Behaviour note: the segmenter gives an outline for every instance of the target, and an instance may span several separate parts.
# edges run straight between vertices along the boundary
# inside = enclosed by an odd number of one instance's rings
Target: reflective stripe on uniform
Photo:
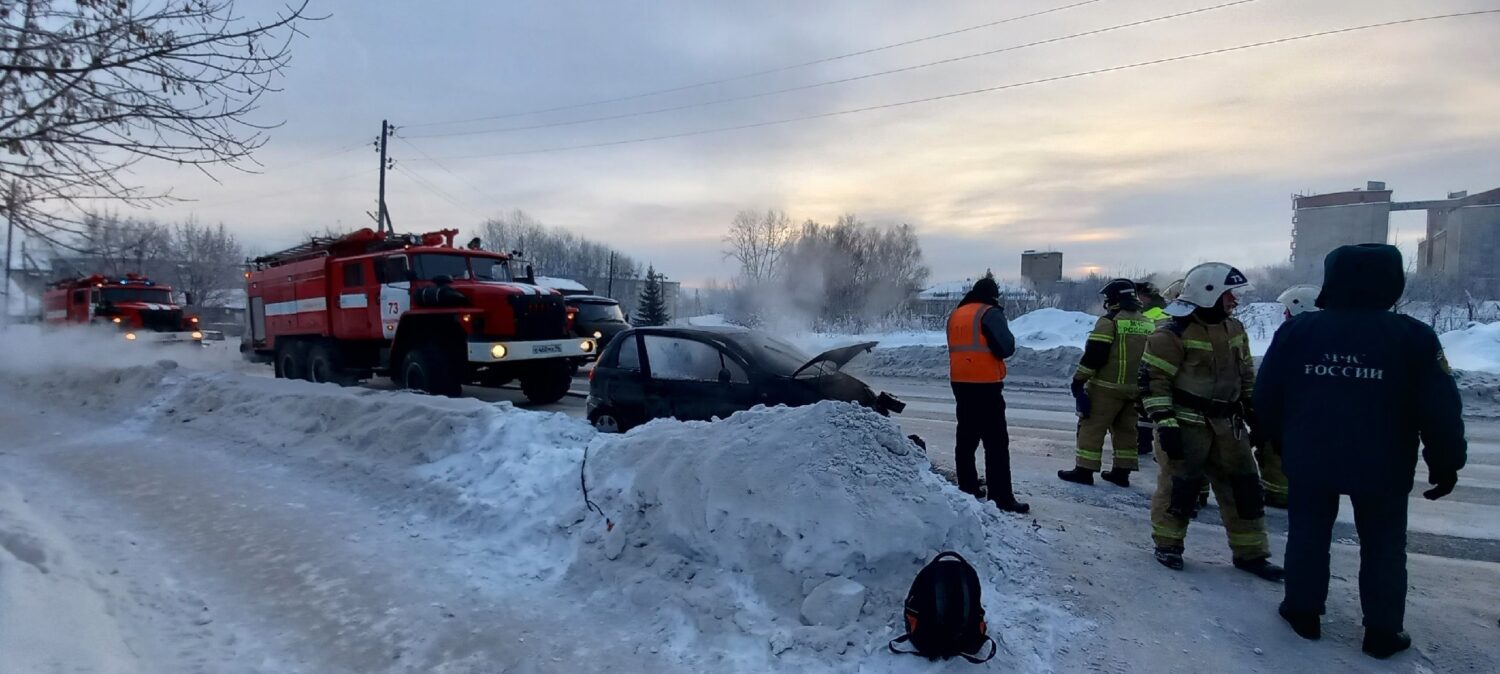
[[[1173,413],[1181,422],[1203,425],[1207,423],[1205,416],[1191,409],[1179,406],[1173,406]]]
[[[1213,351],[1213,347],[1211,341],[1184,339],[1182,342],[1184,347],[1188,349]]]
[[[1154,536],[1163,539],[1177,541],[1184,541],[1188,527],[1174,527],[1153,523],[1152,528]]]
[[[1095,369],[1080,365],[1077,369],[1077,374],[1086,379],[1092,377],[1096,373]]]
[[[1268,481],[1263,479],[1261,483],[1265,492],[1281,495],[1287,495],[1289,491],[1287,486]]]
[[[1164,372],[1171,376],[1175,376],[1178,372],[1178,367],[1152,354],[1147,353],[1142,355],[1142,361],[1147,364]]]
[[[1143,399],[1143,404],[1147,409],[1156,408],[1162,408],[1169,407],[1173,399],[1169,396],[1151,396]]]
[[[1113,335],[1107,335],[1095,333],[1090,333],[1088,336],[1087,341],[1091,341],[1105,343],[1112,343],[1115,341]]]
[[[1094,450],[1079,448],[1076,452],[1077,457],[1087,460],[1094,461],[1101,461],[1103,457],[1103,453],[1102,449]]]
[[[1228,341],[1231,346],[1248,346],[1248,339],[1247,335],[1242,334],[1235,336]]]
[[[1263,531],[1258,531],[1254,532],[1244,532],[1238,533],[1230,532],[1228,536],[1229,546],[1234,547],[1266,548],[1270,546],[1267,533]]]
[[[1178,420],[1174,417],[1168,417],[1158,420],[1157,423],[1158,427],[1163,428],[1179,428]]]

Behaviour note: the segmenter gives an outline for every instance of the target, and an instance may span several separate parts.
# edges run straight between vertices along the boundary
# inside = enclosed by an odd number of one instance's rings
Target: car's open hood
[[[840,368],[859,354],[872,350],[879,342],[871,341],[836,348],[826,351],[811,359],[798,368],[791,376],[795,377],[804,371],[824,362],[831,362],[836,368]]]

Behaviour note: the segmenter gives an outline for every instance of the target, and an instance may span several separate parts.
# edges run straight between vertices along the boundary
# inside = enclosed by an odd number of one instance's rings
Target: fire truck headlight
[[[137,335],[132,332],[127,332],[124,336],[126,340],[133,341],[137,339]]]
[[[496,344],[491,347],[490,351],[491,357],[497,360],[505,358],[508,352],[507,348],[502,344]]]
[[[593,351],[595,345],[592,340],[582,340],[579,345],[581,350],[585,353],[589,353]]]
[[[195,340],[202,340],[204,335],[201,331],[193,331],[191,334],[191,338]]]
[[[594,339],[599,339],[603,336],[601,331],[595,331],[591,334]]]
[[[199,317],[190,317],[190,322],[195,324],[199,323]]]
[[[115,317],[111,320],[114,324],[118,324],[122,323],[122,319],[119,317]]]

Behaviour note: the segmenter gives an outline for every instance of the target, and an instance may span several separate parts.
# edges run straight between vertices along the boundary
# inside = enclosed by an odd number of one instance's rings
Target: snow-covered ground
[[[247,672],[745,671],[971,671],[967,662],[933,663],[884,651],[899,626],[900,601],[918,567],[940,549],[958,549],[980,568],[991,630],[1003,648],[985,671],[1487,672],[1500,655],[1493,606],[1500,605],[1495,566],[1482,548],[1453,560],[1413,555],[1411,625],[1421,650],[1385,664],[1358,654],[1351,547],[1339,545],[1328,638],[1316,645],[1297,640],[1273,615],[1278,588],[1231,569],[1212,517],[1195,524],[1188,571],[1174,574],[1149,560],[1143,491],[1061,485],[1049,473],[1070,459],[1070,404],[1062,393],[1014,391],[1018,487],[1037,509],[1031,517],[1006,516],[962,496],[933,470],[951,436],[950,401],[912,394],[908,414],[890,420],[837,402],[795,409],[757,409],[714,423],[654,422],[622,436],[600,436],[578,418],[483,402],[277,380],[239,365],[232,351],[192,351],[192,366],[160,361],[172,352],[123,349],[115,340],[79,344],[59,333],[6,333],[0,364],[0,671]],[[1484,453],[1455,496],[1414,521],[1414,530],[1440,526],[1424,519],[1458,513],[1470,521],[1458,535],[1493,537],[1488,480],[1493,454]],[[931,460],[904,437],[919,427],[935,442]],[[1042,412],[1020,409],[1028,395],[1045,401]],[[122,356],[137,365],[100,367]],[[1032,430],[1041,417],[1057,429]]]
[[[1440,337],[1450,365],[1455,368],[1500,374],[1500,322],[1487,324],[1473,324],[1466,328],[1445,333]]]

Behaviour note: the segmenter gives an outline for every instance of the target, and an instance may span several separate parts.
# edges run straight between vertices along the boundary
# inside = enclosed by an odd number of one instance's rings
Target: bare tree
[[[271,127],[250,120],[264,94],[271,91],[288,62],[290,44],[306,14],[307,0],[288,6],[267,21],[249,21],[237,12],[235,0],[187,0],[152,2],[105,0],[6,0],[0,3],[0,181],[14,185],[21,196],[11,212],[4,213],[25,231],[57,246],[83,236],[85,207],[104,199],[145,206],[171,199],[168,193],[151,193],[127,181],[125,168],[151,158],[207,170],[219,165],[243,169]]]
[[[539,274],[548,276],[604,278],[612,274],[614,278],[639,278],[642,268],[636,260],[606,245],[577,235],[568,231],[545,225],[524,211],[517,209],[506,215],[488,220],[481,228],[481,240],[488,249],[502,251],[520,250],[526,258],[534,264]]]
[[[741,279],[753,285],[769,280],[776,273],[779,262],[796,233],[796,229],[791,220],[782,210],[769,209],[763,214],[747,210],[737,213],[724,240],[726,247],[723,257],[739,261],[741,268]]]
[[[187,221],[173,227],[170,261],[177,272],[172,280],[176,290],[183,293],[192,303],[210,306],[222,306],[231,298],[233,291],[242,287],[243,281],[240,270],[244,260],[243,250],[236,238],[228,232],[222,223],[216,226],[203,225],[194,221]]]

